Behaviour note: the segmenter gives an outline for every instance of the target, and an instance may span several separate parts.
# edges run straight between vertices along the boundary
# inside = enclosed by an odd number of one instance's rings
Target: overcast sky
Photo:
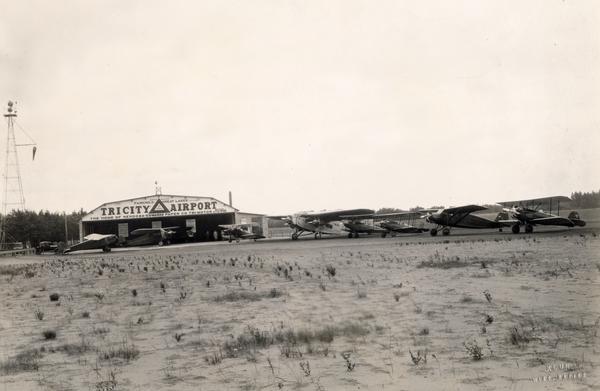
[[[32,163],[30,150],[19,151],[27,208],[57,210],[92,209],[105,202],[153,194],[156,179],[166,194],[211,196],[227,202],[227,190],[233,191],[234,206],[248,212],[278,214],[310,209],[369,207],[401,207],[482,203],[547,195],[568,195],[575,190],[599,190],[600,144],[600,3],[595,1],[348,1],[17,1],[5,3],[0,14],[0,108],[10,99],[18,101],[18,122],[38,143],[38,154]],[[4,152],[6,121],[0,149]]]

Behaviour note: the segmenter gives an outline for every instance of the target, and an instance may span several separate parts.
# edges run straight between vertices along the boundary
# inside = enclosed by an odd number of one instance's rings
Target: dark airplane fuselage
[[[396,222],[392,221],[385,221],[378,224],[383,228],[389,231],[400,233],[419,233],[426,232],[429,230],[425,228],[419,228],[401,223]]]
[[[451,215],[443,212],[441,213],[435,213],[427,218],[428,222],[442,226],[462,228],[482,229],[489,228],[501,228],[507,226],[505,224],[474,215],[470,214],[458,213]]]

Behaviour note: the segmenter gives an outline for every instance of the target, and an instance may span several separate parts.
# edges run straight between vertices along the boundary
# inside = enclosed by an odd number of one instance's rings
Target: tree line
[[[82,208],[78,211],[74,211],[69,214],[41,210],[37,212],[29,210],[21,210],[13,211],[6,216],[4,223],[6,235],[5,241],[9,243],[21,242],[25,246],[36,247],[41,241],[68,242],[79,241],[79,222],[86,213]]]
[[[600,189],[599,191],[585,192],[574,192],[570,195],[572,200],[571,205],[572,208],[596,208],[600,207]]]

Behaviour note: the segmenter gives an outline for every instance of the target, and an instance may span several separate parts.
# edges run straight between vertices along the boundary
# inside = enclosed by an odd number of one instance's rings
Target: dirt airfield
[[[600,313],[600,229],[588,228],[522,234],[453,232],[452,236],[431,238],[428,234],[393,238],[276,240],[233,244],[186,245],[164,248],[8,259],[0,260],[0,390],[433,390],[496,390],[600,389],[599,351]]]

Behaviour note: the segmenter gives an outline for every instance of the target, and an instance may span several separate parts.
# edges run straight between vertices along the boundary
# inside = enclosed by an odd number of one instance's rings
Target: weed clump
[[[56,339],[57,334],[55,330],[53,330],[47,329],[49,330],[44,330],[42,334],[43,334],[45,340],[52,340]]]
[[[471,358],[475,361],[479,361],[483,358],[483,354],[482,347],[478,345],[477,341],[473,340],[474,341],[464,342],[463,341],[463,345],[467,351],[467,352]]]

